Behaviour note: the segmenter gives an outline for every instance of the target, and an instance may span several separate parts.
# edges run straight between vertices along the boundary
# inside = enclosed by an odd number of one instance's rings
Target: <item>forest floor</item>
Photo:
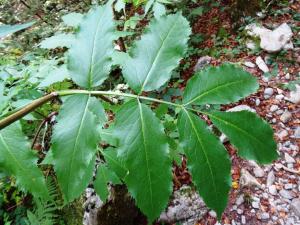
[[[300,3],[296,1],[283,8],[273,8],[270,15],[255,17],[254,22],[270,28],[275,28],[284,23],[290,24],[294,34],[293,38],[294,48],[285,52],[270,54],[262,50],[252,51],[246,48],[246,43],[241,42],[240,37],[232,28],[232,23],[229,15],[216,7],[195,20],[193,27],[194,34],[201,33],[209,34],[210,37],[206,38],[197,48],[221,49],[228,52],[233,52],[238,48],[238,53],[233,56],[229,54],[222,54],[208,60],[210,65],[216,65],[226,62],[238,62],[244,65],[245,69],[258,78],[260,85],[259,92],[237,103],[224,107],[224,110],[239,106],[245,109],[253,110],[271,124],[275,133],[275,138],[278,144],[279,159],[271,165],[260,166],[253,162],[244,160],[237,156],[235,149],[229,143],[225,144],[231,156],[233,165],[232,170],[233,188],[230,194],[230,202],[222,218],[222,222],[217,222],[215,213],[210,211],[197,223],[210,225],[217,224],[269,224],[295,225],[300,223],[300,159],[299,155],[300,141],[300,102],[299,98],[300,86],[291,85],[299,83],[300,63],[300,50],[299,46],[300,34],[300,21],[293,18],[300,13]],[[189,184],[190,180],[184,167],[177,171],[177,180]],[[270,69],[270,73],[264,73],[256,64],[256,60],[260,55]],[[216,41],[212,38],[218,35],[222,27],[227,39],[216,48]],[[200,58],[193,59],[190,67],[182,75],[187,78],[193,73],[195,65]],[[291,94],[298,97],[293,102],[290,98]],[[202,55],[199,60],[206,60]],[[219,18],[218,23],[215,22],[215,18]]]
[[[300,225],[300,156],[299,152],[300,144],[300,102],[299,98],[300,86],[293,85],[300,82],[300,1],[292,1],[288,5],[274,7],[265,14],[249,18],[240,25],[234,26],[228,10],[224,10],[222,5],[212,6],[210,10],[194,18],[191,23],[193,30],[193,36],[195,40],[191,49],[192,53],[181,64],[185,64],[180,74],[183,81],[182,90],[186,80],[191,77],[195,70],[196,65],[199,61],[207,65],[218,65],[224,62],[240,63],[249,72],[259,79],[260,88],[257,93],[237,103],[223,107],[224,111],[240,105],[243,109],[253,110],[272,125],[278,146],[279,159],[271,165],[261,166],[253,162],[244,160],[237,156],[236,150],[228,142],[224,141],[232,160],[232,173],[233,187],[230,193],[229,203],[221,221],[217,221],[215,212],[209,210],[199,219],[196,214],[193,218],[187,218],[183,223],[191,224],[190,220],[200,225],[229,224],[235,225],[244,224],[253,225],[257,224]],[[258,23],[266,27],[273,29],[286,22],[292,29],[294,35],[292,41],[294,45],[293,49],[270,54],[258,48],[250,50],[246,45],[245,25],[254,22]],[[182,165],[174,167],[174,187],[179,190],[182,186],[191,184],[191,180],[183,159]],[[256,63],[257,57],[261,57],[271,71],[265,74]],[[34,14],[37,19],[44,18],[44,15]],[[75,11],[83,8],[78,7],[69,11]],[[298,99],[291,100],[291,96]],[[29,16],[23,18],[28,20]]]

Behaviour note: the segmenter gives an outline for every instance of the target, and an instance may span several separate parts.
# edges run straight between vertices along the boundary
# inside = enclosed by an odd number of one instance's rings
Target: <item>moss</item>
[[[76,200],[73,202],[64,207],[61,212],[61,216],[59,217],[63,218],[64,224],[67,225],[82,225],[83,219],[84,210],[83,209],[83,205],[84,201],[82,196],[80,199]]]

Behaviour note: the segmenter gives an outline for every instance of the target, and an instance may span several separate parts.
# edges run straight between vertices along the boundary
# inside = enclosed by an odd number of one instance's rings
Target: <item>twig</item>
[[[44,125],[51,120],[51,118],[55,115],[57,115],[57,112],[53,112],[43,120],[39,126],[32,142],[31,149],[33,149],[39,135]]]
[[[59,95],[55,92],[53,92],[43,97],[33,101],[33,102],[29,104],[17,112],[7,117],[2,120],[0,120],[0,130],[14,122],[20,119],[29,113],[33,111],[40,106],[53,99]]]
[[[35,15],[44,22],[48,24],[50,24],[45,20],[44,19],[38,12],[37,12],[35,12]],[[32,10],[32,9],[25,1],[21,0],[20,1],[21,3],[30,10]]]

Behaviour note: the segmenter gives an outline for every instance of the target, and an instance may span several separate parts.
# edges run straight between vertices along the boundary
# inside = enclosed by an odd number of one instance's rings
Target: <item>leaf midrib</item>
[[[219,193],[217,190],[216,184],[214,178],[215,177],[213,173],[211,165],[206,152],[203,144],[201,139],[198,134],[197,129],[195,126],[194,121],[193,123],[192,119],[186,109],[184,109],[184,111],[186,114],[189,120],[196,135],[199,143],[200,143],[202,151],[204,154],[207,164],[209,168],[210,173],[212,178],[212,181],[215,193],[214,198],[215,196],[215,202],[217,202]]]
[[[207,91],[206,91],[198,96],[194,98],[188,102],[183,105],[188,105],[196,101],[204,96],[205,96],[221,88],[228,87],[226,86],[234,85],[236,84],[245,82],[245,80],[238,80],[240,81],[236,81],[228,83],[221,85],[219,85]]]
[[[145,129],[143,120],[145,119],[143,117],[142,106],[141,104],[137,99],[140,113],[141,123],[142,133],[144,149],[146,162],[147,172],[148,179],[149,185],[150,195],[151,207],[152,209],[150,210],[154,210],[153,200],[153,196],[152,185],[151,176],[149,166],[149,161],[148,157],[146,141],[145,134]]]
[[[176,20],[174,20],[172,27],[169,29],[167,34],[162,41],[160,46],[158,50],[158,52],[155,57],[151,64],[151,65],[148,71],[145,79],[142,86],[140,91],[139,93],[141,94],[143,92],[146,85],[150,77],[151,71],[152,73],[153,68],[155,68],[156,63],[161,53],[161,50],[165,44],[166,40],[168,39],[170,34],[173,30],[179,17],[178,16]]]
[[[71,161],[69,165],[69,174],[68,178],[71,178],[71,176],[73,165],[75,154],[76,153],[78,149],[77,146],[79,137],[82,130],[83,122],[85,119],[88,109],[89,102],[90,98],[90,96],[89,96],[86,102],[86,105],[83,113],[81,119],[79,127],[76,133],[77,133],[76,138],[74,144],[73,150],[72,152]],[[67,187],[66,189],[68,194],[69,194],[69,190],[70,182],[67,182]]]

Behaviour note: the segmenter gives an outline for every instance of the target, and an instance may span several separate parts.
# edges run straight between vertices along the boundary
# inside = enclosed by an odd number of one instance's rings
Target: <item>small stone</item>
[[[259,106],[260,104],[260,99],[256,99],[255,102],[256,106]]]
[[[290,73],[288,73],[285,75],[285,79],[289,80],[290,78]]]
[[[245,216],[241,216],[241,222],[242,224],[246,224],[246,217]]]
[[[243,212],[243,210],[241,209],[237,209],[237,212],[240,216]]]
[[[241,171],[241,173],[240,182],[241,186],[246,187],[256,186],[260,188],[262,188],[261,184],[257,181],[257,179],[250,174],[247,170],[243,168]]]
[[[236,200],[235,204],[238,206],[241,205],[244,201],[244,196],[242,193]]]
[[[260,178],[264,176],[265,173],[264,173],[263,169],[259,168],[261,167],[258,167],[254,168],[253,172],[255,176],[256,177]]]
[[[277,190],[275,185],[273,185],[269,186],[268,190],[269,188],[269,193],[272,195],[276,195],[277,194]]]
[[[266,183],[268,187],[272,185],[274,183],[275,179],[274,171],[272,169],[268,174],[267,178],[267,182]]]
[[[292,119],[292,115],[289,111],[286,111],[281,115],[280,120],[284,123],[288,123],[286,122],[290,121],[291,117]]]
[[[260,203],[255,201],[252,202],[252,207],[256,209],[259,209],[260,207]]]
[[[284,97],[284,95],[280,94],[278,95],[276,95],[275,98],[277,100],[282,100]]]
[[[287,183],[289,184],[285,184],[284,187],[286,190],[290,190],[293,189],[293,184]]]
[[[273,94],[274,92],[272,88],[266,88],[264,92],[264,98],[266,99],[270,98]]]
[[[288,98],[285,99],[295,104],[299,104],[300,102],[300,85],[296,85],[296,89],[295,91],[291,91],[290,93],[290,97]]]
[[[294,196],[293,196],[292,192],[285,190],[280,190],[279,193],[283,198],[288,199],[293,199]]]
[[[210,210],[209,213],[210,216],[216,218],[217,216],[216,212],[212,210]]]
[[[300,126],[298,126],[295,131],[294,133],[294,137],[297,139],[300,139]]]
[[[270,107],[270,111],[273,112],[277,111],[279,107],[277,106],[279,105],[273,105]]]
[[[255,64],[249,61],[245,61],[247,62],[244,62],[244,65],[250,68],[254,68],[257,66]]]
[[[200,57],[197,62],[197,63],[194,68],[194,72],[197,72],[201,70],[211,62],[212,58],[209,56],[202,56],[204,57]]]
[[[295,163],[294,157],[293,159],[288,153],[286,153],[284,154],[285,158],[285,161],[288,163]]]
[[[276,114],[279,115],[283,114],[284,111],[280,109],[280,110],[277,111]]]
[[[288,136],[288,132],[286,130],[282,130],[281,132],[276,135],[280,138],[278,139],[282,139],[281,140]]]
[[[293,199],[293,201],[291,203],[291,208],[294,213],[299,217],[300,217],[300,198],[296,198],[298,199]]]
[[[265,212],[261,214],[261,220],[266,220],[270,218],[270,215],[266,212]]]
[[[260,56],[256,58],[256,63],[260,70],[264,72],[265,73],[271,72],[270,71],[264,60],[263,60],[261,56]]]
[[[256,113],[256,110],[252,108],[247,105],[240,105],[236,106],[226,111],[229,112],[234,112],[245,111],[249,111],[255,113]]]

